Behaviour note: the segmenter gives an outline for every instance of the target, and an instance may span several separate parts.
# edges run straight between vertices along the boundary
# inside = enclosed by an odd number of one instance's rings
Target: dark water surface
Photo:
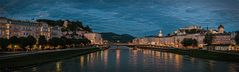
[[[126,47],[118,47],[121,49],[117,49],[114,47],[110,48],[110,49],[89,54],[59,61],[44,64],[33,67],[21,69],[18,71],[23,72],[74,72],[238,72],[239,70],[239,64],[235,63],[219,61],[208,60],[204,59],[194,58],[187,56],[180,55],[176,54],[163,52],[148,50],[140,49],[134,50],[130,48]]]

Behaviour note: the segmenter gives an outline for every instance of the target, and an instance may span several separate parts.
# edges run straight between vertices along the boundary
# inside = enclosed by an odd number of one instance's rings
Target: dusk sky
[[[90,25],[95,32],[113,32],[121,34],[126,34],[124,33],[130,34],[135,36],[156,35],[160,29],[166,34],[175,30],[181,27],[192,25],[199,25],[204,27],[208,26],[212,27],[216,27],[220,24],[224,24],[226,31],[234,31],[239,30],[239,0],[0,0],[0,16],[17,19],[27,20],[43,18],[52,19],[61,19],[80,20],[86,25]]]

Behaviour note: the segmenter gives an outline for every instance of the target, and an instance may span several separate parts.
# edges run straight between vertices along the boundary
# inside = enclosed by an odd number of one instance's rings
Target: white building
[[[85,33],[84,36],[85,37],[91,41],[91,44],[97,44],[98,45],[103,44],[103,37],[102,39],[101,34],[97,33]]]

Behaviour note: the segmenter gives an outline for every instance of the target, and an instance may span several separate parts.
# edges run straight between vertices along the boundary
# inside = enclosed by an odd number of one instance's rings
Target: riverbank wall
[[[59,60],[73,57],[81,55],[90,53],[102,50],[99,48],[94,47],[90,48],[83,48],[85,49],[79,48],[65,50],[53,51],[38,53],[29,54],[25,55],[24,54],[19,56],[13,57],[2,59],[0,59],[0,70],[6,70],[8,71],[15,70],[15,69],[24,67],[37,65],[53,61],[55,61]]]
[[[187,55],[193,57],[206,59],[217,60],[222,61],[235,62],[239,62],[239,54],[226,53],[213,51],[202,50],[196,49],[186,49],[170,48],[159,48],[143,47],[139,47],[137,48],[148,49],[158,51],[164,52],[168,52],[182,55]]]

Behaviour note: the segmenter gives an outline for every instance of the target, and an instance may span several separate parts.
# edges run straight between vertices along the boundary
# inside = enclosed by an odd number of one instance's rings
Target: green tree
[[[76,32],[78,29],[79,28],[77,24],[68,24],[68,30],[73,31],[71,32]]]
[[[38,44],[42,46],[40,47],[43,48],[46,46],[47,42],[47,40],[45,36],[41,35],[38,40]]]
[[[191,34],[200,33],[200,30],[196,29],[192,29],[190,30],[186,30],[184,31],[188,34]]]
[[[87,25],[84,29],[87,31],[92,32],[92,29]]]
[[[188,38],[184,38],[182,42],[181,40],[181,44],[185,47],[192,46],[194,47],[198,45],[198,41],[195,39]]]
[[[198,47],[198,41],[196,39],[192,39],[192,46],[196,47],[197,45]]]
[[[67,42],[67,38],[63,36],[59,39],[61,40],[60,43],[61,47],[62,45],[62,48],[66,48]]]
[[[8,39],[6,38],[0,38],[0,45],[3,51],[6,51],[8,46],[10,43]]]
[[[92,43],[91,42],[91,41],[85,38],[82,39],[83,42],[81,42],[85,45]]]
[[[27,38],[27,42],[29,46],[29,48],[33,49],[31,48],[33,48],[33,45],[35,45],[37,41],[36,38],[32,37],[34,36],[29,35]]]
[[[25,52],[26,50],[27,45],[28,47],[28,39],[25,37],[20,37],[19,40],[19,45]]]
[[[78,27],[83,28],[83,25],[81,21],[77,21],[75,22]]]
[[[237,33],[235,37],[235,41],[238,46],[239,44],[239,33]]]
[[[52,37],[54,38],[49,39],[49,41],[48,41],[50,45],[54,47],[55,49],[59,44],[60,46],[61,42],[60,38],[56,37]]]
[[[55,20],[43,19],[38,19],[35,21],[40,22],[44,22],[48,24],[50,26],[62,26],[64,22],[65,21],[59,20]]]
[[[72,46],[73,43],[71,38],[67,38],[66,43],[66,45],[71,46]]]
[[[75,48],[78,44],[78,40],[76,38],[72,38],[71,41],[71,42]]]
[[[205,36],[204,40],[203,41],[205,44],[210,45],[212,44],[213,39],[213,35],[211,33],[207,33]]]
[[[9,42],[10,40],[10,44],[12,44],[12,47],[14,51],[15,49],[15,45],[19,44],[19,38],[15,36],[11,37],[10,36]]]
[[[83,42],[82,39],[77,39],[77,42],[80,47],[83,43],[81,42]]]
[[[61,28],[61,31],[64,32],[68,32],[68,29],[66,28]]]

